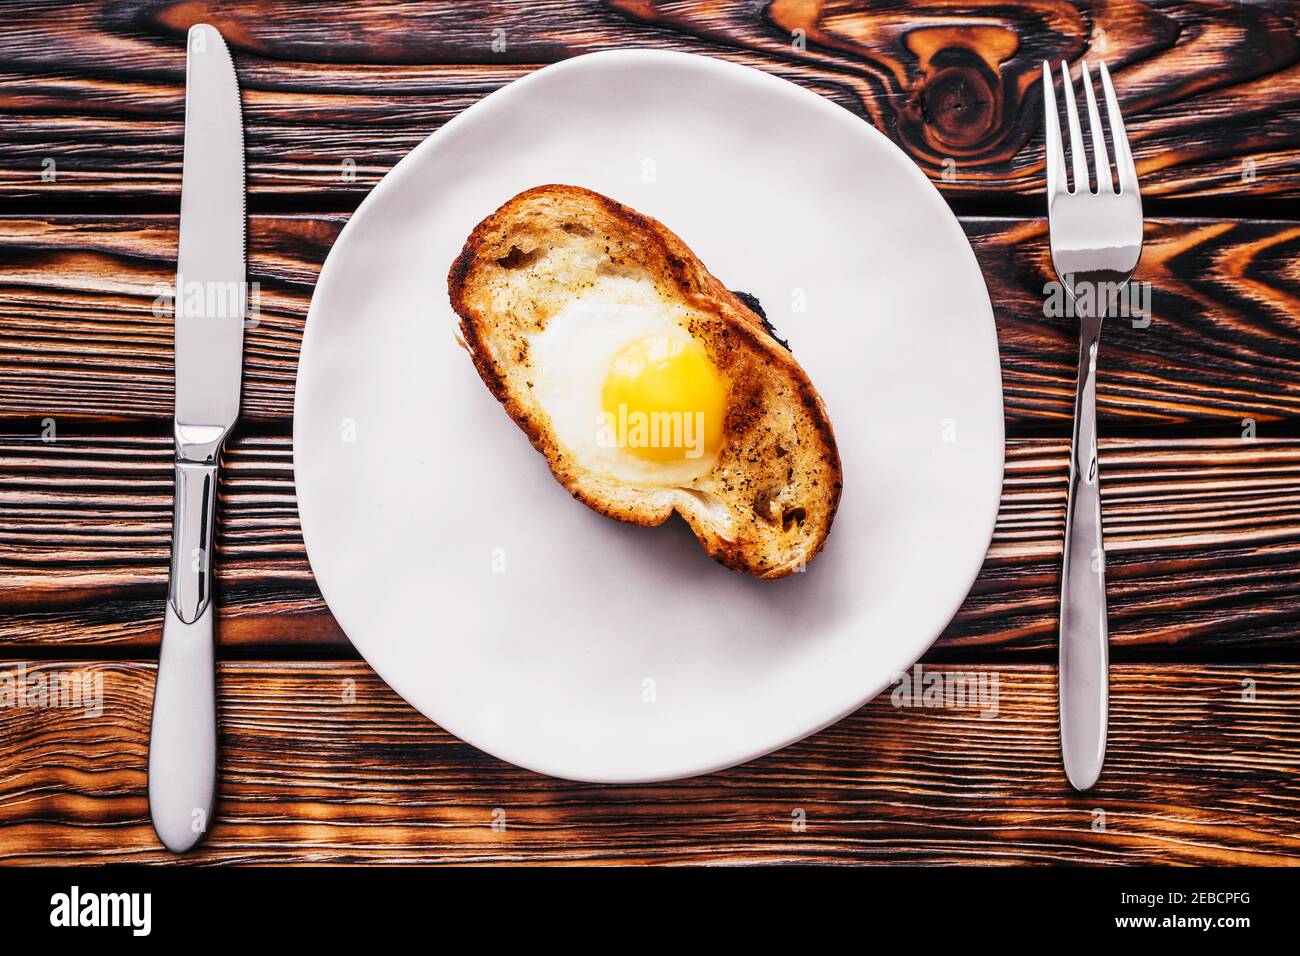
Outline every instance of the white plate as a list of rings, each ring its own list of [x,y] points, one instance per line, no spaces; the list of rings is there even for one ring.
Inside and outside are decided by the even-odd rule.
[[[594,781],[654,781],[722,769],[794,742],[861,707],[925,651],[953,615],[980,569],[997,512],[1004,461],[1001,383],[993,316],[981,273],[959,225],[925,176],[884,136],[840,107],[781,79],[727,62],[665,52],[621,51],[583,56],[537,71],[469,108],[405,157],[364,201],[330,252],[311,303],[297,384],[294,437],[298,502],[312,569],[334,616],[365,659],[401,696],[454,735],[505,760],[554,776]],[[553,182],[587,186],[662,220],[728,287],[756,294],[823,396],[838,438],[844,473],[843,501],[826,548],[801,575],[764,583],[710,562],[680,520],[644,530],[604,519],[569,497],[483,385],[456,339],[444,276],[474,224],[525,187]]]

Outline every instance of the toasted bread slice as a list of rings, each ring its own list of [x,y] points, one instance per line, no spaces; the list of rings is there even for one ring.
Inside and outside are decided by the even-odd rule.
[[[777,578],[801,569],[823,547],[841,494],[841,468],[832,428],[821,398],[791,354],[766,331],[763,320],[712,276],[686,245],[662,224],[593,191],[565,185],[545,185],[516,195],[474,229],[447,277],[451,304],[460,317],[463,340],[483,381],[548,462],[556,479],[578,499],[609,517],[646,526],[659,525],[675,511],[682,515],[709,554],[725,566],[763,578]],[[548,416],[529,392],[529,339],[544,330],[550,318],[605,276],[629,277],[651,283],[663,301],[688,309],[689,329],[728,385],[722,450],[710,472],[677,487],[631,486],[594,471],[556,440]]]

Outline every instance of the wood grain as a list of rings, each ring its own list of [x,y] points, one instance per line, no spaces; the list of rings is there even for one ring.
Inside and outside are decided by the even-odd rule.
[[[1118,654],[1167,649],[1295,649],[1300,626],[1300,440],[1104,440],[1102,466],[1112,646]],[[52,444],[19,435],[0,439],[0,645],[34,654],[56,648],[116,645],[152,655],[160,635],[169,550],[172,490],[170,439],[65,435]],[[290,441],[282,436],[237,437],[228,451],[221,494],[217,578],[222,648],[232,656],[254,648],[348,646],[319,594],[307,562],[295,504]],[[1053,651],[1056,639],[1067,451],[1064,439],[1011,440],[1000,514],[983,571],[966,603],[939,642],[940,650],[984,656]]]
[[[220,672],[224,739],[217,829],[188,863],[1016,863],[1300,865],[1300,347],[1300,224],[1300,131],[1300,8],[1287,0],[872,0],[613,0],[346,5],[265,0],[0,1],[0,590],[0,828],[0,864],[171,862],[148,826],[145,771],[147,732],[167,568],[171,504],[172,325],[159,300],[174,278],[186,27],[210,21],[230,40],[242,86],[251,209],[249,229],[250,279],[260,285],[257,324],[246,336],[243,422],[227,456],[220,511],[217,595],[222,656]],[[927,665],[998,676],[998,711],[894,708],[887,695],[814,738],[740,768],[679,783],[615,788],[560,781],[511,767],[454,739],[414,712],[353,655],[310,574],[296,512],[288,422],[306,309],[319,268],[351,209],[406,151],[483,96],[545,64],[599,49],[683,49],[753,66],[801,84],[852,111],[897,143],[961,212],[996,307],[1009,435],[1003,502],[984,570]],[[1115,75],[1150,217],[1138,280],[1152,282],[1152,323],[1107,322],[1099,391],[1113,666],[1109,758],[1099,789],[1083,797],[1067,788],[1058,760],[1054,651],[1076,322],[1045,315],[1046,225],[1037,216],[1043,186],[1040,59],[1106,59]],[[103,711],[23,706],[3,696],[16,674],[102,678]]]
[[[799,862],[1179,864],[1300,864],[1300,666],[1122,665],[1112,671],[1111,734],[1105,770],[1097,789],[1083,796],[1070,790],[1059,765],[1054,674],[1043,666],[961,669],[997,676],[996,716],[976,710],[896,708],[888,693],[829,730],[743,767],[671,784],[607,787],[556,780],[511,767],[452,738],[412,710],[358,662],[226,664],[219,675],[223,742],[218,820],[204,845],[181,863],[748,863]],[[59,672],[102,680],[102,714],[86,714],[83,708],[0,707],[0,864],[177,862],[158,846],[147,819],[145,762],[153,670],[134,663],[0,664],[17,681],[55,681]],[[497,810],[504,812],[505,830],[491,828]],[[806,829],[792,826],[802,810]]]
[[[250,189],[255,196],[313,195],[323,208],[350,208],[410,148],[478,98],[544,63],[611,48],[650,47],[719,56],[799,82],[866,119],[897,142],[951,199],[1040,195],[1042,188],[1041,59],[1105,59],[1112,65],[1146,198],[1194,203],[1207,197],[1257,205],[1300,197],[1300,80],[1296,6],[1285,0],[1254,2],[1014,0],[1010,2],[797,0],[739,3],[718,0],[517,3],[344,5],[266,0],[207,2],[6,0],[0,4],[0,107],[10,119],[0,149],[0,196],[36,201],[95,197],[175,197],[179,191],[185,31],[193,22],[213,22],[229,39],[242,83]]]
[[[1239,435],[1248,419],[1267,435],[1267,423],[1300,421],[1300,226],[1291,223],[1218,220],[1156,220],[1148,223],[1146,244],[1135,282],[1151,282],[1151,318],[1108,321],[1103,339],[1098,402],[1103,429],[1191,423]],[[165,422],[173,416],[172,319],[161,297],[175,281],[176,218],[167,216],[57,217],[0,219],[0,414],[35,431],[44,422]],[[1045,221],[1029,219],[971,218],[962,220],[983,270],[997,318],[1008,423],[1011,431],[1050,428],[1067,435],[1072,413],[1078,320],[1046,316],[1045,284],[1056,281],[1048,257]],[[258,285],[258,324],[245,337],[242,416],[246,422],[286,422],[291,416],[298,354],[314,280],[345,217],[297,215],[250,218],[249,281]],[[722,276],[733,287],[744,288],[746,276]]]

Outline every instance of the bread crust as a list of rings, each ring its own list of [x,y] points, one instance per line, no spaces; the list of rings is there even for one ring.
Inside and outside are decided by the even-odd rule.
[[[659,222],[605,196],[580,187],[552,184],[526,190],[505,203],[474,228],[448,272],[448,291],[464,343],[483,382],[547,461],[556,479],[579,500],[606,516],[644,526],[659,525],[676,510],[683,516],[710,555],[724,566],[765,579],[781,577],[802,569],[823,546],[839,503],[842,487],[841,465],[830,421],[818,392],[790,352],[772,339],[761,319],[709,272],[683,241]],[[649,279],[666,299],[684,302],[693,316],[691,334],[704,344],[714,364],[734,372],[724,436],[726,467],[684,488],[638,490],[614,485],[589,472],[556,444],[544,414],[527,401],[526,390],[511,380],[519,360],[526,355],[526,332],[540,330],[553,312],[555,276],[545,271],[546,257],[563,242],[601,260],[601,267]],[[717,521],[719,502],[735,513],[735,521]]]

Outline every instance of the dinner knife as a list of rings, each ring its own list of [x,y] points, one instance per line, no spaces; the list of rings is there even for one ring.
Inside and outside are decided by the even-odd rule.
[[[175,304],[175,488],[170,576],[151,725],[148,777],[151,820],[160,839],[171,851],[182,852],[195,845],[209,826],[215,799],[217,726],[216,722],[212,577],[218,460],[226,437],[238,417],[245,308],[245,225],[243,136],[238,86],[231,56],[218,30],[202,23],[188,31],[182,187]]]

